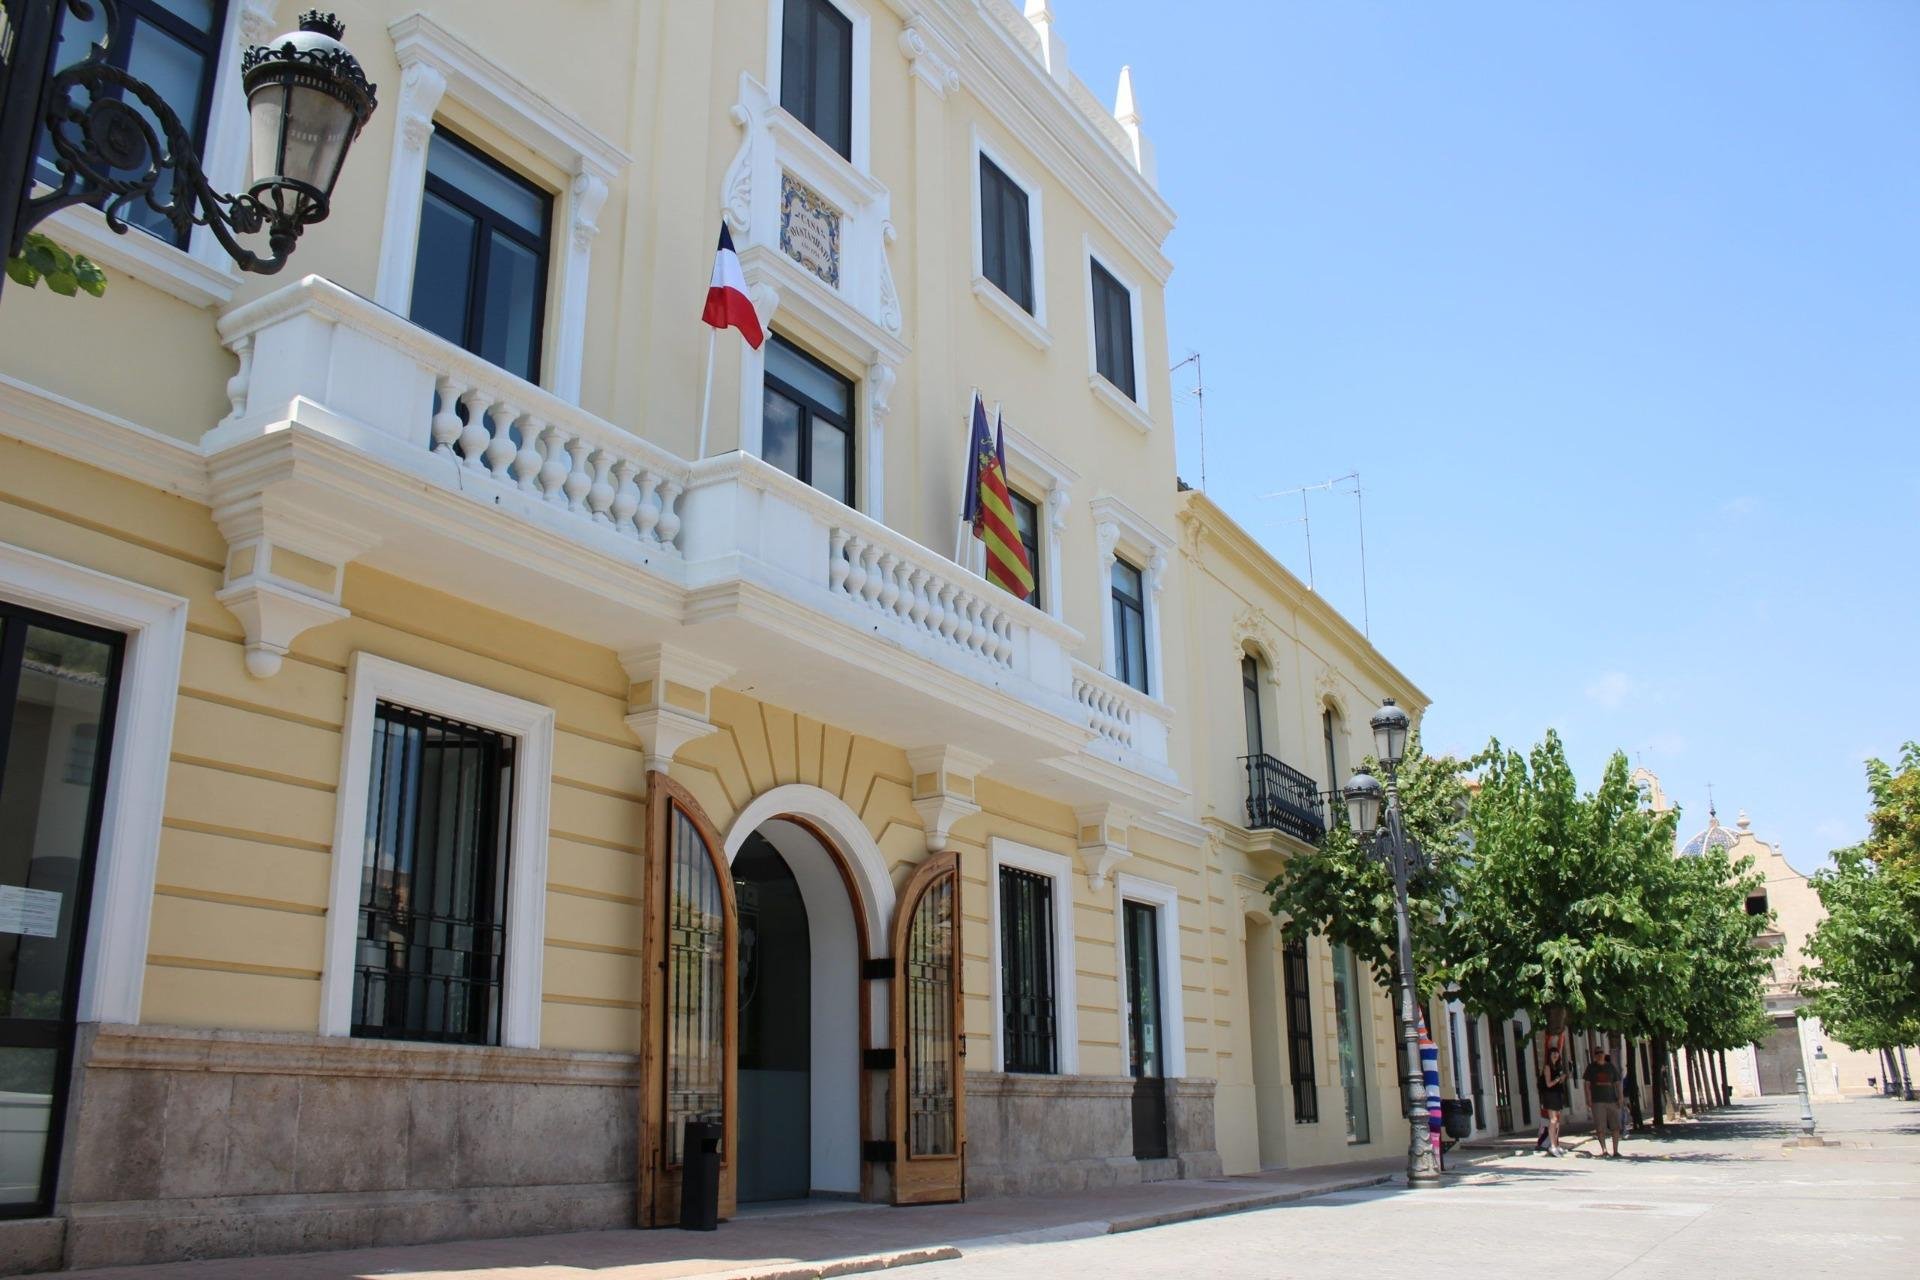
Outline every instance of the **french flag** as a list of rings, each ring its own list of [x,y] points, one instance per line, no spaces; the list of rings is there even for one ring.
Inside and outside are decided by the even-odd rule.
[[[757,350],[764,342],[764,334],[754,306],[747,293],[743,272],[727,225],[723,220],[709,290],[702,316],[703,322],[717,330],[737,328],[750,346]]]

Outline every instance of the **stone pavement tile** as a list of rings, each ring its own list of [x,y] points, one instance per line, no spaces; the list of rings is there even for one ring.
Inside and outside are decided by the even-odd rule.
[[[1226,1178],[1155,1183],[1087,1192],[971,1201],[958,1205],[893,1208],[858,1205],[747,1212],[713,1234],[624,1230],[401,1246],[277,1257],[178,1263],[66,1273],[66,1280],[364,1280],[373,1276],[407,1280],[666,1280],[678,1277],[788,1276],[847,1273],[922,1260],[928,1250],[946,1251],[959,1244],[1033,1235],[1058,1239],[1098,1235],[1248,1208],[1386,1178],[1401,1167],[1398,1159]]]

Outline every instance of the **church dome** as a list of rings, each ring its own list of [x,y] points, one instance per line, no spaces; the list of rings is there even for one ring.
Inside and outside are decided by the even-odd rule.
[[[1681,856],[1698,856],[1710,848],[1732,849],[1737,838],[1735,833],[1719,824],[1716,812],[1710,810],[1708,826],[1687,842],[1681,849]]]

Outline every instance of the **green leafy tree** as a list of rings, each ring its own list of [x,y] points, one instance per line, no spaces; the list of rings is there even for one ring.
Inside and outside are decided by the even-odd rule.
[[[1675,934],[1661,927],[1650,908],[1650,888],[1663,885],[1671,871],[1675,814],[1655,814],[1642,807],[1623,753],[1614,753],[1593,793],[1580,792],[1558,735],[1552,731],[1526,755],[1492,745],[1470,815],[1471,854],[1459,863],[1446,929],[1444,976],[1457,983],[1467,1006],[1498,1017],[1522,1009],[1553,1035],[1572,1025],[1625,1030],[1644,1020],[1642,1002],[1672,1002],[1681,980]]]
[[[1866,842],[1833,852],[1834,865],[1812,879],[1826,913],[1804,948],[1814,962],[1802,973],[1801,990],[1809,998],[1805,1011],[1819,1018],[1833,1038],[1858,1050],[1889,1049],[1920,1042],[1920,744],[1906,743],[1896,770],[1877,758],[1867,763],[1868,786],[1874,803]]]
[[[1293,855],[1267,886],[1271,911],[1283,920],[1282,933],[1290,943],[1318,933],[1370,964],[1376,981],[1390,991],[1397,971],[1393,882],[1388,868],[1370,854],[1338,814],[1324,840],[1310,852]],[[1433,967],[1445,938],[1442,920],[1450,885],[1465,851],[1467,798],[1463,775],[1472,763],[1448,755],[1428,756],[1414,733],[1400,768],[1398,786],[1405,831],[1428,852],[1432,868],[1416,876],[1410,886],[1409,904],[1418,989],[1423,1002],[1434,994]],[[1363,766],[1384,781],[1385,771],[1370,757]]]
[[[1672,1015],[1663,1029],[1690,1048],[1712,1052],[1738,1048],[1768,1035],[1773,1027],[1765,1005],[1766,986],[1779,948],[1759,944],[1772,925],[1772,914],[1749,915],[1744,904],[1764,883],[1749,857],[1734,863],[1725,849],[1714,847],[1696,856],[1673,859],[1671,873],[1677,884],[1673,914],[1660,922],[1673,930],[1672,948],[1679,953],[1681,981],[1668,1008]]]
[[[20,253],[6,260],[6,271],[9,279],[25,287],[34,287],[44,280],[50,291],[71,298],[82,291],[94,297],[104,296],[107,284],[106,276],[99,266],[83,255],[71,254],[40,232],[28,233]]]

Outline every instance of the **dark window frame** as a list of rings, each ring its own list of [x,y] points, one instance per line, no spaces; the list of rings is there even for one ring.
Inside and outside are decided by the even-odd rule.
[[[1328,773],[1328,792],[1338,793],[1344,788],[1344,781],[1339,777],[1336,726],[1337,714],[1330,705],[1323,705],[1322,725],[1324,746]]]
[[[536,292],[539,301],[533,320],[530,367],[525,380],[539,385],[544,365],[545,329],[552,254],[555,197],[551,192],[436,121],[429,146],[442,139],[498,175],[539,198],[542,208],[542,229],[536,237],[518,223],[426,168],[422,199],[429,193],[476,220],[476,232],[468,263],[466,321],[465,331],[456,345],[479,356],[484,339],[485,300],[491,264],[493,236],[496,232],[531,252],[538,269]],[[420,278],[416,274],[412,289],[417,292]]]
[[[1000,968],[1002,1007],[1002,1069],[1008,1073],[1058,1074],[1060,1070],[1060,1027],[1058,971],[1059,941],[1055,934],[1054,894],[1060,889],[1050,875],[1003,864],[995,890],[1000,901]]]
[[[1248,758],[1265,756],[1264,711],[1261,696],[1261,675],[1264,665],[1258,655],[1250,651],[1243,651],[1241,665],[1241,679]]]
[[[116,0],[121,17],[120,39],[108,46],[103,61],[118,70],[126,71],[140,25],[150,26],[202,57],[204,71],[198,100],[189,112],[169,103],[185,124],[202,161],[206,158],[224,33],[227,28],[228,0],[215,0],[211,28],[203,31],[154,0]],[[189,247],[191,235],[175,238],[171,226],[151,227],[139,220],[141,215],[155,216],[144,202],[135,202],[127,211],[127,223],[184,252]],[[39,155],[44,158],[51,153],[42,126]],[[58,61],[64,66],[85,55],[84,48]],[[144,107],[135,100],[127,103],[144,114]],[[34,165],[36,180],[40,180],[40,159]],[[74,31],[83,29],[77,22]]]
[[[1302,939],[1283,947],[1283,988],[1286,1007],[1290,1081],[1293,1093],[1295,1122],[1303,1124],[1317,1123],[1319,1118],[1315,1053],[1312,1023],[1313,994],[1306,941]]]
[[[768,368],[763,373],[763,400],[769,388],[800,409],[798,452],[799,473],[795,478],[812,487],[819,488],[813,476],[813,428],[816,420],[823,420],[843,433],[845,440],[845,505],[858,510],[859,451],[856,424],[859,412],[858,385],[854,380],[777,332],[767,338],[843,384],[847,390],[849,411],[844,415],[782,379]]]
[[[980,240],[980,274],[1020,309],[1038,320],[1038,272],[1034,250],[1032,198],[1030,191],[982,149],[978,154]]]
[[[1111,608],[1114,631],[1114,676],[1121,682],[1151,697],[1146,609],[1146,589],[1144,571],[1123,556],[1115,555],[1113,569],[1109,575]],[[1132,670],[1130,656],[1133,647],[1128,643],[1130,627],[1139,629],[1141,668],[1138,672]],[[1124,590],[1119,579],[1122,567],[1128,571],[1136,585],[1131,592]]]
[[[1089,257],[1089,285],[1092,305],[1096,372],[1129,400],[1139,402],[1134,341],[1133,290],[1096,258]]]
[[[1041,586],[1041,563],[1040,532],[1044,509],[1042,505],[1011,486],[1008,491],[1014,510],[1016,529],[1020,541],[1027,554],[1034,586],[1024,600],[1037,608],[1044,608]]]
[[[780,106],[831,149],[851,163],[853,149],[855,32],[853,20],[828,0],[783,0],[781,23]],[[845,75],[843,120],[826,120],[822,115],[827,108],[820,102],[821,74],[818,41],[829,34],[843,37]]]
[[[389,726],[443,735],[439,745],[476,753],[477,772],[469,776],[463,759],[454,780],[462,788],[474,783],[477,808],[452,813],[454,842],[460,839],[463,823],[472,822],[474,858],[492,860],[475,879],[474,905],[467,915],[439,910],[440,876],[447,875],[449,889],[457,889],[458,865],[444,867],[450,850],[425,846],[420,839],[428,807],[422,783],[426,772],[403,746],[400,822],[411,809],[412,866],[434,858],[426,904],[395,909],[397,873],[383,903],[378,868],[382,852],[377,838],[369,840],[366,857],[374,860],[375,874],[367,877],[364,859],[356,910],[355,961],[350,1034],[354,1038],[487,1046],[501,1044],[505,1013],[504,987],[509,906],[514,859],[512,836],[519,741],[511,735],[381,698],[375,708],[375,757]],[[433,1002],[425,986],[416,994],[416,977],[464,985],[465,1030],[428,1027]],[[385,822],[382,763],[377,757],[369,781],[368,833]],[[415,949],[469,957],[466,973],[456,975],[431,959],[419,970],[411,963]],[[381,916],[402,932],[405,963],[395,964],[391,930],[385,936],[386,961],[369,963],[383,946],[376,919]],[[380,980],[381,1019],[371,1019],[374,977]],[[442,992],[442,1021],[450,1020],[454,997]],[[436,842],[447,812],[432,814]],[[465,932],[471,945],[462,947],[452,942]],[[421,877],[412,870],[408,886],[417,889]],[[397,974],[405,984],[397,994],[392,985]],[[421,922],[427,927],[424,936],[411,932]],[[435,946],[435,936],[449,941]]]

